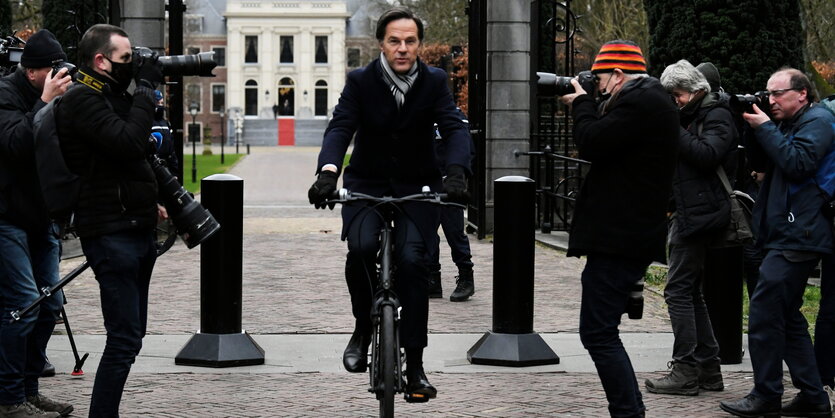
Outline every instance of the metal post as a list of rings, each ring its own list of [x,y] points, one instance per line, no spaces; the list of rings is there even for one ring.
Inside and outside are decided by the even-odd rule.
[[[242,256],[243,226],[243,179],[227,174],[216,174],[205,178],[201,182],[202,197],[201,202],[222,226],[220,230],[202,243],[200,276],[201,282],[201,306],[200,329],[181,350],[175,358],[175,364],[212,367],[225,367],[264,364],[264,351],[247,333],[242,331]]]
[[[743,282],[743,247],[720,248],[709,250],[706,256],[703,277],[703,294],[714,334],[720,349],[719,355],[722,364],[738,364],[742,362],[743,351],[742,344],[742,320],[743,308],[742,304]]]
[[[495,199],[494,247],[493,306],[493,327],[466,353],[470,363],[506,366],[527,366],[559,363],[559,358],[538,333],[533,332],[535,223],[535,205],[536,183],[529,178],[518,176],[505,176],[494,181]]]
[[[224,149],[225,137],[225,131],[226,127],[224,123],[225,119],[224,120],[225,113],[223,109],[221,108],[220,114],[221,118],[221,132],[222,136],[221,145],[221,164],[225,163]]]

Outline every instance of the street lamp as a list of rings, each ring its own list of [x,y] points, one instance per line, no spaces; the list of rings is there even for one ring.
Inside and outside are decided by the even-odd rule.
[[[198,112],[198,105],[196,102],[192,102],[189,106],[189,112],[192,117],[192,125],[189,130],[189,139],[192,143],[193,152],[192,165],[192,183],[196,183],[197,178],[196,159],[196,143],[198,139],[195,135],[196,135],[195,129],[196,123],[195,119]]]
[[[221,118],[221,131],[222,135],[221,148],[221,164],[225,163],[224,149],[226,125],[224,124],[225,110],[223,106],[222,105],[219,110],[219,115]]]

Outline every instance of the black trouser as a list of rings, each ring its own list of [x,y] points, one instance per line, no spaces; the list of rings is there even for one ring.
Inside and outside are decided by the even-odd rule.
[[[444,206],[440,209],[441,213],[440,223],[447,242],[451,250],[452,259],[459,270],[472,270],[473,266],[471,259],[471,252],[468,238],[465,232],[465,228],[463,208],[452,206]],[[434,272],[440,271],[440,237],[436,234],[437,240],[437,244],[429,247],[430,270]]]
[[[401,314],[400,339],[402,348],[421,348],[427,346],[428,302],[428,279],[427,246],[419,229],[413,221],[405,214],[399,212],[395,215],[393,236],[395,244],[393,256],[395,291],[403,308]],[[369,330],[371,325],[370,310],[375,286],[377,282],[377,258],[379,250],[379,236],[383,220],[371,209],[361,211],[355,216],[347,230],[348,252],[346,266],[346,279],[351,297],[353,313],[358,325]]]

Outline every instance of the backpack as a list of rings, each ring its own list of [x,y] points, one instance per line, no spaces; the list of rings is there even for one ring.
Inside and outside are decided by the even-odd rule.
[[[82,181],[82,177],[70,171],[64,159],[57,130],[55,111],[61,100],[61,96],[58,96],[35,114],[33,124],[36,168],[45,204],[50,217],[60,224],[68,224],[79,197]]]
[[[831,198],[835,197],[835,143],[833,143],[819,165],[819,168],[815,179],[819,187]],[[818,105],[828,110],[835,116],[835,95],[832,95],[820,101]],[[833,130],[835,133],[835,123],[833,126]]]

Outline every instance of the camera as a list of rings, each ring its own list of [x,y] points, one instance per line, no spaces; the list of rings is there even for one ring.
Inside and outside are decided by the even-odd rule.
[[[207,209],[194,199],[192,195],[181,186],[176,177],[172,175],[166,166],[164,161],[155,154],[151,154],[148,158],[157,180],[164,205],[176,228],[177,232],[190,249],[200,244],[219,230],[221,226]]]
[[[637,320],[642,318],[644,303],[643,293],[644,287],[644,279],[642,278],[631,286],[629,296],[625,312],[628,316],[629,319]]]
[[[26,43],[21,39],[13,35],[4,38],[0,38],[0,77],[4,76],[13,72],[20,61],[23,53],[23,46]]]
[[[214,52],[205,52],[189,55],[159,56],[157,53],[146,47],[135,47],[133,51],[133,56],[134,68],[140,67],[147,61],[160,63],[163,75],[168,76],[190,76],[213,77],[212,70],[218,65],[214,60]]]
[[[759,91],[753,94],[740,94],[730,95],[729,105],[732,111],[739,114],[742,113],[753,113],[753,105],[755,104],[763,111],[767,112],[769,107],[769,95],[767,91]]]
[[[75,76],[78,71],[77,67],[73,64],[62,60],[58,60],[53,62],[52,67],[52,77],[55,77],[62,68],[66,68],[67,72],[65,76],[70,76],[75,81]]]
[[[537,91],[540,96],[562,96],[576,92],[570,80],[575,77],[566,76],[559,76],[553,73],[537,72]],[[597,78],[590,70],[580,72],[577,76],[578,82],[585,91],[592,96],[596,94],[597,86]]]

